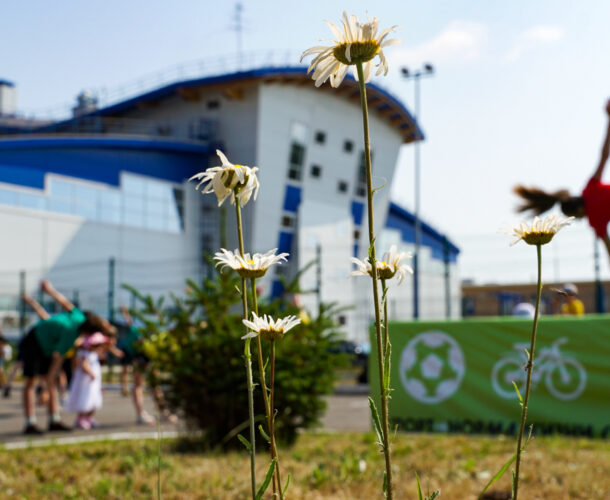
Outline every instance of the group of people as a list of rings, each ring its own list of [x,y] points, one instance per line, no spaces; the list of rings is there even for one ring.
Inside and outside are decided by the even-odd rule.
[[[75,428],[90,429],[99,426],[94,414],[102,407],[102,361],[111,353],[121,360],[123,367],[122,388],[126,389],[127,369],[132,365],[134,374],[133,398],[138,423],[150,424],[156,421],[143,407],[144,372],[148,361],[140,351],[141,335],[134,325],[126,307],[122,308],[124,323],[111,324],[108,320],[90,311],[82,311],[52,286],[48,279],[41,282],[41,291],[49,296],[62,307],[62,312],[51,315],[32,297],[26,294],[22,298],[41,319],[24,336],[18,346],[18,359],[4,387],[4,397],[10,397],[11,383],[18,369],[22,367],[24,380],[23,397],[23,407],[25,418],[24,435],[39,435],[46,432],[37,425],[35,409],[36,382],[40,379],[47,395],[46,401],[49,420],[48,431],[68,431],[73,428],[63,422],[60,411],[59,391],[63,386],[67,388],[67,393],[63,400],[63,409],[76,415]],[[156,402],[163,408],[160,392],[157,388],[154,392]],[[174,416],[163,410],[164,417],[171,421],[176,421]],[[117,336],[120,328],[122,336]]]

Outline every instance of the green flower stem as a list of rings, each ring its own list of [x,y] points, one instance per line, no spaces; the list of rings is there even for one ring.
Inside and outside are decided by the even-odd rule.
[[[274,432],[274,421],[275,417],[274,410],[274,393],[275,371],[275,341],[271,339],[270,358],[270,402],[269,434],[272,453],[276,453],[274,457],[277,461],[277,453]],[[283,499],[282,485],[279,466],[278,466],[276,461],[276,469],[279,494],[280,494],[280,499]]]
[[[389,443],[388,398],[384,388],[384,374],[383,351],[380,312],[379,292],[377,283],[378,275],[376,262],[373,210],[372,170],[371,163],[369,128],[368,110],[362,62],[357,62],[356,67],[359,81],[361,104],[363,119],[364,140],[367,184],[367,197],[369,245],[369,258],[371,269],[375,315],[375,324],[378,366],[381,401],[383,440],[383,447],[386,469],[386,497],[391,500],[393,496],[391,461]]]
[[[383,299],[383,311],[384,317],[383,322],[384,328],[383,349],[383,353],[384,359],[387,353],[390,344],[389,337],[389,322],[387,300],[387,292],[388,290],[385,279],[381,279]]]
[[[259,334],[256,338],[257,340],[257,346],[259,371],[267,420],[270,442],[271,459],[275,458],[276,464],[274,471],[274,479],[273,486],[275,494],[276,482],[282,498],[282,490],[280,478],[280,472],[279,459],[275,442],[273,421],[272,402],[270,405],[268,390],[266,382],[262,349],[262,342]],[[252,278],[250,281],[251,286],[252,304],[253,311],[258,315],[258,308],[256,286],[256,279]],[[273,380],[272,385],[273,388]]]
[[[533,324],[527,369],[526,389],[522,406],[522,412],[520,428],[518,439],[516,455],[516,463],[514,485],[514,493],[513,500],[517,500],[518,496],[518,489],[522,443],[526,420],[528,405],[530,394],[531,378],[533,369],[535,349],[536,336],[539,313],[542,284],[541,272],[542,268],[541,249],[541,244],[537,244],[538,275],[537,288],[537,294],[535,312]]]
[[[254,407],[253,395],[254,387],[252,373],[252,369],[250,345],[250,339],[246,339],[244,351],[245,361],[247,376],[248,402],[250,439],[250,446],[251,490],[253,500],[256,498],[256,484],[255,461],[255,441],[256,435],[255,430]],[[239,246],[241,256],[244,256],[243,232],[240,201],[236,195],[235,200]],[[242,278],[242,285],[241,289],[243,313],[244,319],[248,320],[247,289],[246,278]],[[246,334],[249,330],[246,326]]]

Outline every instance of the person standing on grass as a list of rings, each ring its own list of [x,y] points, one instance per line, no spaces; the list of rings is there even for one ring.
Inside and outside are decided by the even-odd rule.
[[[605,111],[608,116],[608,120],[605,137],[598,166],[580,196],[573,196],[566,190],[561,190],[554,193],[549,193],[537,188],[528,188],[521,185],[515,187],[514,192],[523,200],[523,204],[518,208],[518,212],[532,211],[535,215],[539,215],[551,209],[556,203],[560,204],[561,210],[565,215],[580,218],[587,217],[589,223],[598,238],[602,239],[610,257],[610,238],[608,234],[607,227],[610,220],[610,184],[602,184],[602,175],[610,153],[610,100],[608,100],[605,107]]]
[[[75,427],[86,430],[100,426],[93,417],[96,411],[102,407],[102,387],[101,380],[102,376],[100,358],[109,347],[110,339],[100,332],[96,332],[83,339],[81,345],[76,354],[74,373],[65,407],[66,411],[77,413]]]
[[[57,380],[63,361],[64,356],[73,346],[80,334],[86,337],[96,332],[112,332],[113,328],[106,320],[91,312],[83,312],[72,304],[66,297],[52,287],[50,281],[44,280],[41,284],[41,290],[49,295],[63,308],[64,312],[51,316],[43,309],[37,310],[35,301],[25,299],[36,311],[42,318],[26,335],[21,345],[23,352],[23,373],[25,380],[23,395],[23,407],[26,420],[24,434],[36,435],[45,432],[37,427],[34,404],[34,391],[36,379],[40,376],[46,378],[49,395],[48,409],[49,423],[48,427],[49,431],[68,431],[72,429],[62,422],[59,407],[57,392]]]

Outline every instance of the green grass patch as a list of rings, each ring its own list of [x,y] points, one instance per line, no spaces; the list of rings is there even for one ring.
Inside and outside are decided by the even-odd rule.
[[[0,455],[0,488],[3,498],[57,499],[145,499],[156,498],[158,443],[154,440],[140,441],[102,442],[4,451]],[[440,487],[444,499],[476,498],[490,478],[514,452],[514,440],[504,437],[421,435],[398,434],[393,444],[396,488],[396,498],[417,498],[416,471],[424,494]],[[339,499],[382,498],[380,489],[384,455],[379,454],[373,434],[327,434],[307,433],[301,435],[293,447],[280,449],[280,460],[284,477],[291,473],[290,499]],[[610,450],[607,442],[553,437],[534,439],[523,458],[521,491],[525,498],[581,499],[604,498],[610,490]],[[249,492],[249,460],[246,452],[216,453],[197,453],[195,447],[185,447],[183,442],[165,439],[162,444],[161,478],[163,499],[247,499]],[[270,461],[261,444],[257,462],[257,480],[261,484]],[[510,471],[491,488],[495,491],[510,491]]]

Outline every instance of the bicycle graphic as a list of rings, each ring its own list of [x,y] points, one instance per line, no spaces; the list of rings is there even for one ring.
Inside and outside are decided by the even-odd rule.
[[[581,395],[586,385],[586,372],[583,366],[571,356],[562,354],[558,347],[568,342],[567,338],[563,337],[558,339],[549,347],[540,349],[539,353],[535,357],[532,374],[531,389],[535,390],[538,384],[543,380],[547,389],[555,398],[567,401],[575,399]],[[521,394],[525,393],[527,373],[525,369],[527,361],[527,356],[523,349],[529,349],[529,344],[523,343],[517,343],[512,346],[519,354],[512,351],[493,365],[491,376],[492,386],[497,394],[506,399],[518,397],[512,382],[516,384]]]

